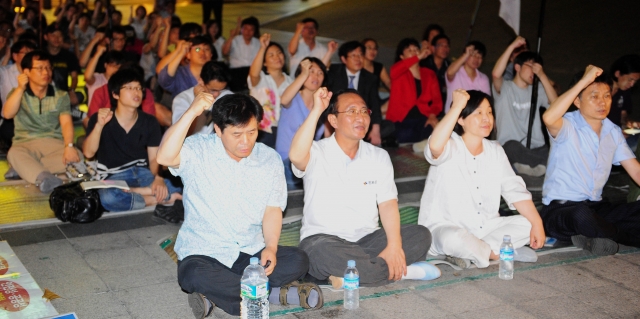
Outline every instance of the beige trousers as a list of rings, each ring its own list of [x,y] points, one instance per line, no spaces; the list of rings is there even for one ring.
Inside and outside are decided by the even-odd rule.
[[[39,174],[45,171],[56,174],[65,172],[66,167],[63,161],[63,157],[65,145],[63,140],[51,138],[43,138],[35,140],[13,144],[7,155],[7,159],[9,163],[17,172],[22,179],[34,185]]]

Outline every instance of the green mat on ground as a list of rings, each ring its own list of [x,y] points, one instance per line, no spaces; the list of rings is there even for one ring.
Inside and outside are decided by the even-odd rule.
[[[279,245],[284,246],[298,246],[300,237],[301,220],[283,225],[279,242]],[[408,206],[406,207],[400,208],[400,214],[401,224],[417,224],[419,211],[419,207]],[[166,238],[161,239],[158,243],[161,248],[177,263],[177,257],[173,249],[177,235],[177,233]]]

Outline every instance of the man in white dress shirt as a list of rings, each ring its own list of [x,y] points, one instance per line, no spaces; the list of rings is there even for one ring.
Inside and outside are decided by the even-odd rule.
[[[342,277],[348,260],[355,260],[360,274],[360,284],[364,286],[378,286],[404,279],[431,280],[440,276],[440,269],[424,261],[431,242],[431,236],[428,228],[418,225],[401,225],[393,167],[387,152],[362,140],[366,135],[370,122],[370,111],[361,96],[354,89],[337,92],[334,97],[326,88],[320,88],[314,95],[314,105],[309,115],[293,138],[289,155],[294,175],[303,179],[305,192],[300,248],[308,254],[310,262],[309,274],[319,280],[329,279],[334,287],[342,286]],[[321,114],[328,108],[328,122],[336,130],[333,136],[319,141],[313,141],[317,124]],[[379,227],[380,220],[384,228]]]

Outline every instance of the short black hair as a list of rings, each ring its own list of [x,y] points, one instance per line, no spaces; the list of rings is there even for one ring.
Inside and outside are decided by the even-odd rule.
[[[259,38],[260,36],[260,32],[259,28],[260,26],[259,21],[256,17],[252,16],[251,16],[247,18],[246,18],[241,21],[241,26],[247,25],[251,25],[254,26],[254,31],[255,29],[254,36],[254,37]]]
[[[436,46],[437,42],[442,39],[446,39],[448,44],[450,44],[450,39],[446,34],[442,33],[439,34],[433,38],[430,44],[433,46]]]
[[[182,40],[188,40],[192,38],[192,34],[194,34],[198,36],[202,34],[202,27],[196,23],[192,22],[188,22],[186,23],[185,23],[180,26],[179,35],[179,39]]]
[[[111,38],[112,38],[115,33],[124,35],[126,39],[127,36],[126,31],[126,29],[122,26],[114,26],[109,30],[108,37]]]
[[[30,50],[33,51],[37,49],[37,48],[36,44],[31,41],[25,40],[19,40],[12,45],[10,50],[12,54],[17,54],[24,48],[32,49]]]
[[[220,37],[222,32],[221,26],[219,21],[215,19],[208,19],[206,23],[206,36],[213,37],[211,40],[212,40],[212,42],[216,40]],[[218,32],[216,35],[212,35],[208,34],[208,32],[209,28],[214,24],[216,24],[218,27]]]
[[[211,81],[216,80],[220,82],[224,82],[229,83],[229,76],[228,72],[227,67],[224,63],[212,60],[204,64],[201,71],[200,76],[203,81],[205,85]]]
[[[636,54],[629,54],[621,57],[615,60],[610,69],[610,75],[613,80],[618,81],[617,77],[614,75],[617,70],[620,74],[620,75],[624,75],[632,73],[640,73],[640,55]]]
[[[543,65],[543,60],[541,56],[535,52],[529,51],[523,51],[514,58],[514,60],[513,64],[522,66],[525,62],[532,61],[541,65]]]
[[[317,65],[323,73],[325,76],[323,81],[324,82],[320,85],[323,86],[327,77],[327,71],[326,67],[323,62],[319,59],[315,57],[306,57],[301,60],[301,61],[308,60],[312,63]],[[297,77],[302,72],[302,68],[300,64],[299,64],[295,72],[294,77]]]
[[[121,87],[128,83],[135,82],[139,83],[143,89],[142,91],[143,95],[143,101],[145,96],[144,81],[143,75],[136,70],[132,68],[122,68],[112,75],[108,81],[108,88],[110,101],[112,110],[116,108],[118,104],[118,100],[113,97],[113,94],[120,95]]]
[[[435,30],[437,31],[441,34],[443,34],[445,33],[443,27],[437,24],[429,24],[425,29],[422,39],[424,41],[428,41],[429,39],[429,34],[432,33],[430,32]]]
[[[116,14],[120,16],[121,19],[123,16],[123,15],[121,11],[117,10],[114,11],[110,13],[113,14],[111,15]]]
[[[237,126],[241,127],[246,126],[254,117],[259,124],[263,117],[263,109],[259,102],[252,96],[245,94],[228,94],[216,100],[211,110],[211,114],[213,122],[222,132],[228,126]]]
[[[347,55],[351,52],[359,48],[361,49],[363,55],[365,52],[365,48],[363,44],[357,41],[353,40],[354,41],[349,41],[342,44],[339,48],[338,53],[340,57],[348,58],[347,57]]]
[[[361,97],[362,99],[362,97],[358,91],[354,89],[341,89],[343,90],[339,90],[332,95],[329,105],[327,109],[327,114],[332,114],[337,115],[338,113],[338,100],[341,95],[348,94],[355,94]]]
[[[376,48],[378,48],[378,44],[377,40],[376,40],[372,38],[365,38],[360,42],[364,45],[368,42],[374,42],[376,46]]]
[[[486,99],[489,103],[493,114],[494,112],[494,103],[493,98],[489,95],[483,92],[475,90],[470,90],[466,92],[469,94],[470,98],[467,102],[466,106],[461,112],[459,118],[464,119],[474,112],[481,104]],[[464,132],[463,127],[456,122],[454,130],[458,135],[462,136]]]
[[[471,45],[474,46],[474,49],[479,52],[482,55],[483,59],[486,55],[487,51],[485,46],[482,42],[478,41],[472,41],[468,43],[467,46]],[[463,53],[466,48],[466,45],[464,50],[463,48]]]
[[[216,61],[218,60],[218,56],[217,51],[210,40],[208,36],[199,35],[189,39],[189,41],[193,47],[202,44],[204,44],[208,46],[212,54],[211,61]]]
[[[401,55],[403,55],[403,51],[407,48],[412,45],[418,47],[416,48],[420,49],[420,45],[418,41],[414,38],[403,38],[398,44],[396,49],[395,62],[402,60]]]
[[[32,51],[26,54],[22,60],[21,63],[21,68],[24,69],[31,69],[33,65],[33,61],[35,60],[42,61],[49,61],[50,64],[51,62],[51,58],[49,54],[47,52],[39,50],[35,50],[37,51]]]
[[[301,22],[306,24],[306,23],[310,22],[314,23],[315,29],[317,30],[319,29],[319,25],[317,21],[313,18],[307,17],[308,18],[304,18]]]
[[[104,56],[104,63],[108,64],[113,63],[120,65],[121,65],[125,62],[125,58],[123,53],[119,51],[108,51]]]
[[[587,86],[587,87],[591,85],[591,84],[598,83],[605,84],[609,86],[609,91],[611,91],[612,85],[612,79],[603,73],[599,76],[595,78],[593,82],[588,85]],[[571,88],[577,84],[582,78],[584,75],[584,70],[582,70],[574,74],[574,75],[570,83],[569,88]],[[579,99],[586,88],[585,86],[585,88],[581,90],[577,96]],[[572,105],[571,109],[569,110],[571,111],[575,105]]]
[[[46,27],[43,33],[46,35],[59,31],[64,34],[65,32],[57,22],[55,22]]]

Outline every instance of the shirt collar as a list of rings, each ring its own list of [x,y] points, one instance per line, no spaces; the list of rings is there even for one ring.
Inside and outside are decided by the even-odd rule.
[[[352,73],[345,67],[346,72],[348,76],[355,76],[356,78],[360,76],[361,70],[357,71],[356,73]]]
[[[352,159],[345,153],[337,142],[335,136],[335,132],[329,137],[329,141],[332,146],[331,152],[333,156],[332,157],[340,161],[346,165],[350,164],[352,162],[358,160],[361,154],[363,147],[362,143],[364,143],[361,139],[359,142],[358,149],[353,159]]]
[[[575,114],[571,117],[573,117],[576,124],[576,129],[581,129],[586,126],[590,129],[591,129],[590,125],[588,124],[579,110],[578,110],[571,112]],[[613,128],[616,125],[607,118],[605,118],[602,122],[602,127],[601,134],[599,135],[603,136],[607,135]]]
[[[55,90],[54,88],[50,83],[47,87],[47,91],[45,97],[54,97],[55,95]],[[32,90],[30,85],[27,85],[27,87],[25,91],[28,94],[35,97],[35,93]]]
[[[255,144],[253,149],[249,156],[242,159],[238,162],[231,158],[227,152],[222,141],[215,132],[209,133],[214,136],[215,143],[213,155],[216,160],[227,161],[227,160],[236,163],[244,165],[252,165],[258,163],[257,157],[259,156],[258,143]]]

